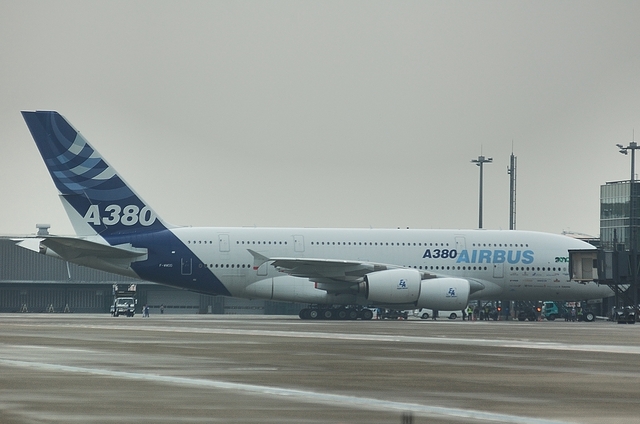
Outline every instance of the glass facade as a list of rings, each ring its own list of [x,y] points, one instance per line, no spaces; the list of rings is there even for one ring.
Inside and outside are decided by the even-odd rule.
[[[606,250],[619,250],[623,246],[623,250],[629,250],[630,246],[630,234],[629,230],[630,218],[630,181],[622,181],[620,182],[609,182],[601,186],[600,195],[600,237],[602,247]],[[638,195],[640,192],[640,182],[636,181],[634,184],[633,196],[634,202],[634,222],[636,245],[637,250],[639,247],[640,232],[638,230],[640,223],[640,205],[638,202]],[[614,247],[617,242],[618,248]]]

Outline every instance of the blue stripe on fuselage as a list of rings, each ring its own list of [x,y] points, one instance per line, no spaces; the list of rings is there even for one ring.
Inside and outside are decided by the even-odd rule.
[[[225,286],[203,262],[181,241],[169,230],[112,236],[106,238],[111,245],[130,243],[137,248],[146,248],[148,252],[148,260],[132,263],[131,267],[141,279],[211,295],[219,295],[232,296]]]

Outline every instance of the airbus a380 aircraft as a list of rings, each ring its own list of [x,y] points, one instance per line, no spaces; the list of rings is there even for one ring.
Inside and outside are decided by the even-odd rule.
[[[55,111],[21,112],[53,179],[77,237],[47,236],[22,240],[21,246],[81,265],[206,294],[308,303],[311,307],[301,310],[300,318],[314,318],[371,319],[371,312],[361,306],[378,306],[393,309],[426,308],[440,310],[461,310],[472,300],[583,300],[611,296],[610,287],[571,281],[568,272],[568,249],[591,249],[590,244],[564,236],[526,231],[266,228],[177,227],[167,224],[134,191],[67,120]]]

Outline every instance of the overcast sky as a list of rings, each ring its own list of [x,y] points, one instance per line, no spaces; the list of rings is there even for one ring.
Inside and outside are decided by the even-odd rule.
[[[266,2],[220,1],[0,1],[0,234],[34,233],[36,223],[50,223],[54,234],[74,233],[19,110],[52,109],[64,115],[166,221],[179,225],[226,226],[478,228],[478,169],[470,161],[482,153],[495,161],[485,166],[484,229],[509,228],[509,179],[506,171],[512,147],[518,159],[517,186],[517,228],[558,233],[564,230],[599,235],[599,185],[630,178],[630,159],[618,153],[615,143],[627,145],[640,126],[640,1],[288,1]]]

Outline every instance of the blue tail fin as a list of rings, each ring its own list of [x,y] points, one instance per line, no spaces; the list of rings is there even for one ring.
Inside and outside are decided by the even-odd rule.
[[[22,111],[23,116],[57,188],[68,215],[75,230],[78,235],[99,235],[108,240],[110,237],[135,232],[158,231],[167,228],[151,208],[137,195],[117,173],[66,119],[55,111]]]

